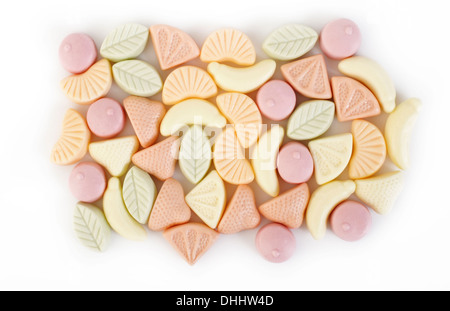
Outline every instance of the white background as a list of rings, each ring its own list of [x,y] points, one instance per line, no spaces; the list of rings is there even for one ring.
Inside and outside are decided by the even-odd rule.
[[[450,105],[447,94],[450,87],[448,34],[450,23],[444,1],[287,1],[248,1],[238,0],[216,1],[87,1],[12,1],[0,11],[0,28],[2,44],[0,49],[1,113],[0,251],[0,289],[87,290],[417,290],[450,289],[450,208],[449,197]],[[275,28],[288,23],[303,23],[319,31],[327,22],[340,17],[350,18],[360,26],[364,41],[358,54],[373,58],[385,67],[396,84],[399,101],[413,96],[423,99],[423,108],[413,133],[410,147],[412,167],[406,174],[405,188],[391,213],[385,216],[373,215],[373,227],[364,239],[350,244],[339,239],[329,230],[323,240],[315,241],[304,226],[293,231],[297,241],[297,251],[290,260],[282,264],[272,264],[260,257],[253,246],[256,229],[231,236],[221,236],[208,252],[191,268],[158,233],[150,232],[146,242],[131,242],[115,234],[106,253],[98,253],[82,247],[72,230],[72,214],[75,201],[68,189],[67,181],[71,168],[52,165],[49,160],[50,151],[58,137],[64,112],[70,107],[82,108],[70,103],[59,90],[59,81],[67,74],[60,66],[57,52],[60,41],[70,32],[85,32],[91,35],[99,46],[109,31],[124,22],[137,22],[148,26],[158,23],[169,24],[190,33],[200,46],[210,32],[223,27],[235,27],[248,34],[256,46],[259,59],[266,57],[260,47],[265,37]],[[146,51],[149,61],[155,58],[150,45]],[[268,198],[258,195],[259,204]]]

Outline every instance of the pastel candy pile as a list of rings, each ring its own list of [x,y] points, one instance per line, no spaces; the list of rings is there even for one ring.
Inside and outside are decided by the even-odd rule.
[[[76,105],[88,105],[87,109],[68,108],[63,120],[61,134],[51,153],[51,161],[58,165],[73,166],[69,179],[69,188],[76,201],[73,220],[76,235],[85,246],[101,251],[108,249],[112,233],[134,241],[146,240],[150,234],[161,234],[181,257],[192,265],[204,255],[221,235],[234,234],[247,230],[255,230],[255,250],[267,261],[277,263],[289,260],[296,252],[296,235],[303,223],[316,241],[325,238],[328,230],[344,241],[358,241],[370,232],[372,211],[384,216],[393,208],[403,188],[403,170],[410,168],[409,143],[421,104],[420,99],[410,98],[398,104],[394,83],[385,70],[374,60],[357,54],[362,43],[360,28],[350,19],[339,19],[329,23],[319,32],[305,25],[291,24],[280,26],[267,36],[262,45],[265,55],[257,55],[254,44],[244,32],[231,28],[220,29],[210,33],[201,45],[181,29],[162,24],[149,26],[133,23],[117,26],[98,46],[88,34],[74,33],[64,38],[59,48],[60,65],[70,73],[59,83],[68,100]],[[333,123],[349,123],[350,132],[332,131]],[[124,94],[122,102],[110,96],[112,86]],[[144,59],[152,48],[158,62],[152,65]],[[384,129],[380,129],[373,118],[383,116],[386,120]],[[337,68],[332,68],[330,59],[338,60]],[[127,123],[133,132],[123,133]],[[393,172],[386,163],[398,166]],[[179,179],[173,178],[179,166]],[[272,78],[278,73],[281,79]]]

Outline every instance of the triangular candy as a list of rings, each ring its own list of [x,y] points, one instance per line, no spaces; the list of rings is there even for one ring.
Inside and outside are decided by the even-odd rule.
[[[365,86],[361,83],[349,77],[332,77],[331,82],[334,99],[336,106],[337,119],[341,122],[380,115],[381,110],[378,101],[372,92]]]
[[[185,203],[184,192],[182,185],[176,180],[172,178],[168,178],[163,184],[159,192],[151,212],[148,224],[149,229],[155,231],[161,231],[173,226],[186,223],[190,220],[191,215],[191,211],[188,205]]]
[[[368,177],[372,175],[378,171],[384,163],[387,153],[385,140],[380,130],[370,122],[362,120],[354,120],[352,123],[352,132],[354,140],[353,154],[349,164],[349,177],[352,179],[360,179]]]
[[[189,223],[181,225],[175,226],[168,229],[163,232],[163,236],[188,263],[192,265],[209,249],[218,237],[219,235],[216,231],[209,228],[206,225],[198,223]]]
[[[299,228],[303,221],[305,211],[308,204],[310,195],[308,185],[303,183],[261,205],[259,208],[260,213],[265,217],[271,221],[283,224],[290,228]]]
[[[281,70],[284,77],[292,86],[296,90],[301,94],[307,97],[318,99],[330,99],[332,96],[330,84],[328,77],[327,69],[324,58],[322,54],[318,54],[310,57],[301,59],[281,66]]]
[[[343,172],[349,162],[352,153],[353,145],[353,139],[352,134],[348,133],[330,136],[310,141],[308,145],[314,161],[316,182],[321,185],[333,180]]]
[[[89,152],[92,158],[98,163],[105,167],[112,176],[119,177],[125,174],[131,161],[132,155],[139,149],[139,143],[136,136],[128,136],[96,142],[91,143],[89,146]]]
[[[152,145],[157,140],[159,133],[159,126],[166,112],[166,110],[163,104],[159,102],[150,100],[146,98],[137,96],[130,96],[125,98],[123,102],[124,107],[131,122],[133,128],[137,136],[142,147],[146,148]]]
[[[188,205],[210,228],[215,229],[223,213],[226,202],[226,195],[224,183],[216,171],[213,170],[194,188],[186,195],[185,200]]]
[[[259,224],[261,219],[260,215],[256,207],[255,197],[252,188],[247,185],[239,185],[229,203],[217,228],[219,233],[228,234],[237,233],[244,230],[256,228]]]
[[[133,155],[132,159],[132,163],[160,180],[165,180],[173,176],[175,169],[179,151],[180,139],[175,136],[170,136],[164,140],[143,150],[140,151]]]
[[[376,212],[381,215],[386,214],[392,209],[396,200],[403,188],[403,175],[401,171],[396,171],[394,172],[386,173],[378,176],[365,179],[356,180],[356,189],[355,194]]]
[[[171,72],[164,82],[164,86],[162,92],[162,99],[165,105],[173,105],[185,99],[192,98],[197,98],[206,99],[215,96],[217,93],[217,87],[210,75],[204,70],[198,67],[192,66],[184,66],[178,68]]]
[[[200,51],[195,41],[186,33],[176,28],[166,25],[154,25],[149,28],[154,48],[162,70],[165,70],[179,65],[189,61],[199,56]]]

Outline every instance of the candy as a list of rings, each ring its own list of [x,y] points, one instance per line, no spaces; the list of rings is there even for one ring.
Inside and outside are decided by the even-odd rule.
[[[162,103],[150,100],[146,98],[135,96],[129,96],[124,99],[123,104],[136,134],[142,147],[146,148],[152,145],[157,140],[159,133],[159,126],[166,112],[166,110]]]
[[[280,263],[285,261],[292,257],[295,251],[296,247],[296,243],[295,238],[291,231],[286,227],[280,224],[275,223],[271,223],[260,228],[256,236],[255,242],[256,248],[261,255],[267,260],[274,263]]]
[[[212,170],[209,174],[186,195],[185,200],[188,205],[203,221],[207,225],[211,228],[215,229],[222,216],[226,202],[226,197],[225,186],[222,180],[216,171]]]
[[[130,168],[125,177],[123,185],[123,199],[126,207],[131,216],[138,222],[142,224],[147,223],[154,203],[156,198],[157,190],[155,184],[149,174],[135,166]]]
[[[405,170],[409,167],[409,142],[413,127],[418,117],[418,114],[421,107],[421,101],[415,98],[411,98],[401,103],[387,118],[385,128],[385,134],[388,153],[390,158],[398,168]]]
[[[217,228],[218,233],[229,234],[237,233],[241,231],[255,228],[259,225],[261,218],[256,206],[255,197],[253,191],[249,185],[239,185],[228,204]]]
[[[139,149],[139,144],[136,136],[126,136],[102,141],[94,142],[89,145],[89,152],[92,158],[98,163],[105,167],[109,173],[113,176],[119,177],[125,174],[131,161],[131,156]]]
[[[221,94],[216,97],[216,102],[221,112],[234,127],[238,140],[242,147],[249,148],[255,144],[259,136],[261,130],[262,120],[261,114],[255,102],[248,96],[244,94],[232,92],[233,93],[225,93]]]
[[[176,161],[178,157],[180,145],[180,139],[175,136],[170,136],[162,141],[134,154],[131,159],[134,165],[135,165],[154,176],[160,180],[165,180],[173,176],[175,171]]]
[[[79,202],[75,207],[73,217],[73,226],[76,234],[81,243],[87,247],[103,252],[108,248],[110,241],[111,233],[111,229],[101,209],[93,205]]]
[[[256,55],[254,47],[250,39],[241,31],[234,29],[221,29],[212,33],[206,38],[201,50],[200,59],[204,62],[224,62],[228,61],[244,66],[250,66],[254,64],[256,59]]]
[[[173,105],[186,99],[193,98],[197,98],[206,99],[215,96],[217,93],[217,87],[209,74],[201,68],[193,66],[184,66],[176,69],[171,72],[166,79],[162,91],[162,100],[165,105]]]
[[[112,83],[112,77],[111,66],[108,60],[102,59],[94,64],[86,71],[80,74],[72,75],[65,78],[61,81],[60,85],[65,95],[73,102],[82,105],[88,105],[105,96],[110,90]]]
[[[296,142],[289,142],[283,146],[280,150],[278,154],[277,161],[277,166],[278,172],[281,178],[285,181],[292,184],[297,184],[307,182],[311,177],[313,173],[314,167],[314,163],[311,154],[306,146],[300,143]]]
[[[352,21],[348,19],[338,19],[327,24],[322,30],[320,34],[320,47],[324,54],[330,58],[340,60],[354,55],[359,49],[361,42],[361,34],[357,25]]]
[[[72,33],[64,38],[60,45],[59,50],[59,56],[60,62],[64,69],[71,73],[75,74],[79,74],[85,71],[96,61],[97,57],[97,49],[95,43],[91,37],[83,33]]]
[[[338,237],[346,241],[357,241],[364,237],[370,228],[372,221],[370,212],[366,206],[356,201],[346,201],[341,203],[334,209],[329,218],[331,229]]]
[[[306,213],[306,223],[308,228],[314,239],[319,240],[325,236],[328,217],[337,204],[347,199],[354,192],[356,187],[354,181],[348,180],[346,181],[333,181],[324,185],[320,186],[312,193]]]
[[[299,140],[307,140],[316,138],[326,132],[330,127],[334,119],[335,109],[335,105],[333,102],[324,100],[313,100],[304,102],[298,106],[289,118],[287,128],[287,136],[292,139]]]
[[[356,180],[356,195],[377,213],[381,215],[388,214],[393,207],[396,200],[403,188],[403,175],[401,171],[394,171],[377,176],[365,179]]]
[[[317,184],[321,185],[333,180],[341,174],[347,166],[352,155],[353,143],[353,136],[349,133],[343,133],[345,134],[334,135],[310,141],[308,146],[314,160],[315,170],[315,176]]]
[[[323,55],[319,54],[310,57],[301,59],[281,66],[281,71],[286,81],[290,83],[293,88],[301,94],[307,97],[318,99],[330,99],[332,96],[326,65]]]
[[[146,97],[152,96],[159,92],[162,88],[162,81],[159,74],[153,66],[141,60],[127,60],[116,63],[112,67],[113,75],[115,81],[120,88],[131,95]]]
[[[258,91],[256,101],[261,112],[264,116],[272,120],[279,121],[286,119],[291,114],[295,107],[296,103],[296,96],[294,91],[289,84],[281,80],[271,80],[263,85]]]
[[[124,203],[122,196],[122,192],[120,179],[116,177],[110,177],[107,188],[103,197],[103,208],[106,218],[112,229],[124,238],[137,241],[141,241],[145,239],[147,235],[146,231],[129,213]]]
[[[125,125],[125,113],[120,103],[115,100],[111,98],[102,98],[90,105],[87,114],[86,118],[89,128],[93,134],[99,137],[106,138],[111,138],[119,134],[123,129]]]
[[[53,163],[60,165],[68,165],[73,164],[82,159],[87,152],[91,134],[84,118],[80,113],[73,109],[68,109],[64,117],[62,127],[62,132],[57,142],[53,147],[50,158]]]
[[[349,177],[353,179],[362,179],[373,175],[380,169],[384,162],[386,157],[386,145],[385,140],[380,130],[376,126],[365,120],[354,120],[352,123],[352,134],[354,139],[353,154],[349,163]]]
[[[146,46],[149,34],[148,27],[134,23],[129,23],[119,26],[109,33],[104,40],[100,49],[100,53],[103,57],[115,62],[117,62],[128,59],[136,58],[142,53]]]
[[[175,226],[168,229],[163,232],[163,236],[186,261],[191,265],[195,264],[200,257],[208,250],[217,239],[219,235],[216,231],[209,228],[203,224],[197,223],[190,223],[186,224]]]
[[[190,125],[195,124],[209,127],[222,128],[226,125],[226,120],[220,113],[216,106],[208,101],[201,99],[188,99],[175,105],[168,110],[161,123],[160,130],[161,135],[166,136],[174,134],[186,125]]]
[[[384,112],[391,113],[395,107],[396,91],[392,80],[384,69],[376,62],[368,58],[360,56],[354,56],[339,62],[338,67],[339,71],[344,74],[361,82],[371,90],[377,98]]]
[[[149,218],[148,225],[149,229],[155,231],[162,231],[173,226],[189,222],[191,215],[191,211],[187,203],[186,205],[184,191],[182,186],[176,179],[170,178],[163,182],[163,184],[158,194]]]
[[[317,41],[318,35],[316,31],[309,27],[298,24],[290,24],[278,28],[269,35],[265,40],[262,47],[265,53],[274,59],[286,61],[295,59],[301,57],[312,49]]]
[[[179,165],[182,173],[191,183],[196,184],[206,175],[211,164],[212,154],[210,141],[205,132],[200,125],[192,125],[189,129],[183,136],[181,140],[179,159]]]
[[[279,192],[279,184],[276,169],[276,161],[279,149],[284,137],[284,129],[279,124],[274,125],[266,132],[261,136],[251,155],[251,163],[254,170],[255,178],[257,183],[264,192],[273,197],[277,196]]]
[[[233,128],[229,126],[218,135],[214,145],[213,158],[215,168],[222,179],[227,182],[233,184],[250,184],[254,179],[254,174],[250,162],[245,158],[245,154],[237,139]]]
[[[333,77],[331,80],[332,89],[336,106],[337,119],[341,122],[380,115],[380,107],[377,99],[369,89],[359,82],[351,78],[345,77]]]
[[[274,222],[280,223],[290,228],[299,228],[303,222],[303,218],[309,199],[309,189],[307,184],[303,183],[266,202],[259,207],[259,210],[262,215],[268,219]]]
[[[272,77],[276,68],[276,62],[271,59],[265,59],[251,66],[242,68],[233,67],[215,62],[210,63],[207,68],[207,69],[219,87],[226,91],[248,93],[257,89]]]
[[[102,197],[106,187],[106,178],[105,173],[102,167],[94,162],[81,162],[76,165],[73,169],[69,177],[69,187],[72,193],[77,200],[84,202],[90,203],[94,202],[98,200]]]
[[[164,70],[180,65],[193,59],[199,57],[200,51],[194,40],[186,33],[174,27],[166,25],[151,25],[150,31],[153,44],[161,69]]]

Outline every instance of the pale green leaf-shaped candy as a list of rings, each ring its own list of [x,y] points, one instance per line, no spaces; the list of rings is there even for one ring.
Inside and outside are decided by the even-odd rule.
[[[126,60],[114,64],[112,68],[115,82],[119,85],[120,88],[129,94],[138,96],[147,97],[151,96],[159,92],[162,88],[162,81],[160,75],[154,67],[144,61],[138,60]]]
[[[102,211],[97,207],[91,204],[90,204],[80,202],[76,204],[73,217],[74,229],[79,240],[87,247],[101,251],[103,251],[108,247],[111,234],[111,229]]]
[[[156,197],[157,191],[154,181],[148,173],[137,167],[133,166],[126,174],[123,185],[123,196],[124,202],[129,212],[133,218],[141,224],[147,224]]]
[[[211,143],[200,125],[192,125],[189,129],[183,136],[181,143],[179,157],[179,162],[180,168],[183,174],[188,180],[194,184],[197,184],[206,175],[211,163]]]
[[[134,23],[130,23],[119,26],[107,35],[107,36],[103,42],[100,51],[101,56],[115,62],[138,57],[142,53],[147,43],[149,35],[149,29],[142,25]]]
[[[303,25],[295,24],[290,24],[281,27],[272,32],[263,43],[263,49],[266,54],[275,59],[280,60],[292,60],[301,57],[312,49],[317,41],[318,37],[318,33],[311,28]]]
[[[321,135],[327,131],[333,122],[335,111],[335,105],[333,102],[324,100],[310,100],[312,101],[307,101],[298,106],[289,119],[287,127],[287,136],[292,139],[299,140],[307,140],[315,138]]]

